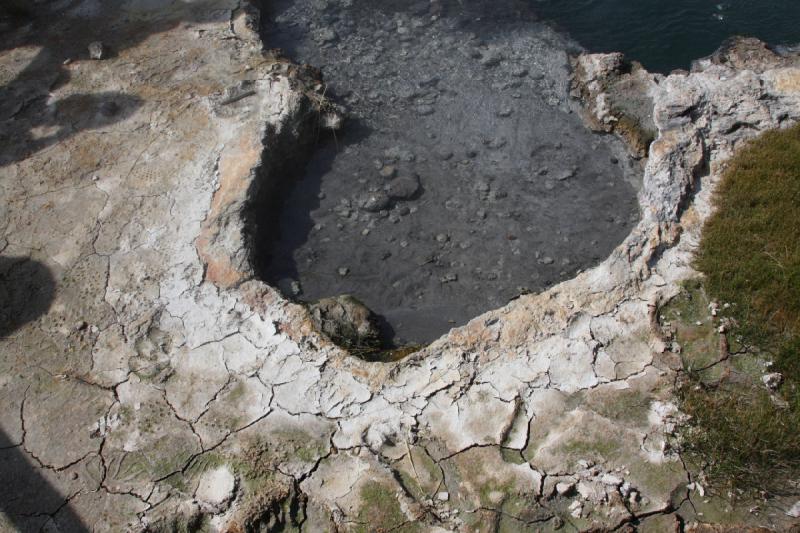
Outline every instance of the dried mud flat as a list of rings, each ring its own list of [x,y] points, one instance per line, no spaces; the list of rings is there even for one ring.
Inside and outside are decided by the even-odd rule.
[[[533,531],[635,528],[661,532],[709,520],[789,528],[784,500],[756,515],[717,507],[688,486],[692,476],[668,442],[679,417],[671,398],[679,360],[660,339],[655,313],[693,273],[689,261],[720,169],[735,147],[761,131],[796,121],[800,113],[800,70],[797,57],[777,57],[756,41],[742,41],[688,73],[656,78],[640,71],[627,74],[616,55],[587,55],[575,60],[576,89],[594,126],[634,139],[648,116],[656,129],[639,194],[640,222],[601,264],[542,293],[526,296],[475,318],[399,364],[368,363],[348,355],[315,331],[307,312],[252,276],[245,215],[252,202],[285,176],[286,156],[309,141],[327,110],[316,73],[261,51],[257,8],[240,2],[140,2],[73,2],[43,6],[35,21],[5,26],[0,58],[2,160],[0,170],[3,319],[0,346],[0,473],[0,530],[42,531],[305,530]],[[108,46],[106,59],[91,61],[87,47],[94,40]],[[644,112],[640,117],[625,106],[635,96]]]

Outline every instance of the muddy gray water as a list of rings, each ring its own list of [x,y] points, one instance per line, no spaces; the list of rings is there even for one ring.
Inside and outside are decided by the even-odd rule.
[[[336,138],[322,139],[306,169],[283,196],[277,235],[263,236],[257,245],[261,277],[302,302],[345,293],[355,295],[384,319],[385,339],[396,345],[429,341],[524,292],[541,290],[602,260],[628,233],[639,217],[634,186],[639,167],[622,156],[622,148],[615,139],[588,132],[568,99],[568,41],[536,21],[523,2],[465,3],[297,0],[273,2],[264,30],[269,47],[280,47],[295,60],[322,68],[330,96],[348,108],[348,123]]]

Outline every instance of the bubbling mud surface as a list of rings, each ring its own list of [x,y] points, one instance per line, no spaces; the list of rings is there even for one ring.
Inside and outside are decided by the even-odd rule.
[[[385,341],[390,345],[427,342],[520,294],[543,289],[599,262],[626,236],[639,217],[635,185],[641,171],[637,163],[626,158],[618,140],[588,131],[568,98],[568,41],[537,20],[523,2],[434,2],[281,0],[272,3],[263,29],[268,46],[282,49],[292,58],[321,68],[327,85],[327,95],[346,107],[348,120],[342,132],[321,140],[310,161],[286,190],[273,234],[258,236],[255,252],[261,277],[297,300],[304,301],[351,293],[382,318]]]

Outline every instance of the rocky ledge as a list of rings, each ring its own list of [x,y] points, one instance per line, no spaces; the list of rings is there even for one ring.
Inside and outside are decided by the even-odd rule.
[[[436,531],[674,529],[706,530],[703,492],[670,444],[679,415],[671,391],[681,363],[661,336],[657,311],[694,275],[690,258],[721,170],[733,150],[762,131],[789,124],[800,118],[800,57],[778,56],[756,41],[739,40],[685,72],[660,77],[630,66],[617,54],[576,57],[575,93],[584,96],[594,126],[624,134],[645,160],[639,226],[602,264],[541,294],[524,296],[473,320],[399,363],[369,363],[351,356],[317,331],[310,313],[252,277],[248,254],[251,200],[265,194],[305,157],[318,124],[335,128],[340,119],[325,98],[318,73],[261,50],[257,8],[236,0],[154,3],[143,0],[87,1],[41,7],[49,18],[9,24],[0,58],[2,124],[0,278],[5,305],[0,342],[0,469],[6,482],[0,490],[0,528],[27,531],[272,531]],[[751,519],[776,528],[789,526],[791,518],[780,509]]]

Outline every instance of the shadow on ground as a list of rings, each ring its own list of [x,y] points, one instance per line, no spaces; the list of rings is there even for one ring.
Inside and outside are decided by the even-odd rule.
[[[0,157],[1,167],[24,159],[83,130],[102,128],[121,121],[132,115],[142,104],[142,100],[134,95],[116,91],[81,91],[56,100],[52,92],[71,83],[71,69],[79,62],[91,61],[88,49],[90,43],[97,41],[103,44],[104,60],[114,60],[125,50],[135,46],[155,34],[167,31],[183,24],[211,22],[230,17],[230,12],[211,1],[194,2],[190,4],[174,0],[160,3],[143,0],[114,0],[100,3],[83,0],[60,2],[25,3],[15,0],[0,3],[0,53],[14,54],[8,63],[22,66],[17,72],[0,72],[0,143],[4,148]],[[135,65],[120,66],[127,71]]]
[[[42,513],[43,508],[54,514],[59,512],[59,520],[68,525],[62,531],[73,533],[88,532],[88,529],[66,503],[66,496],[60,493],[43,475],[44,470],[32,464],[20,442],[13,442],[0,427],[0,513],[19,531],[39,531],[51,517]],[[0,337],[7,337],[26,324],[34,321],[48,312],[55,295],[55,282],[49,269],[41,263],[25,257],[0,257]],[[0,530],[4,522],[0,516]]]

